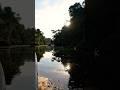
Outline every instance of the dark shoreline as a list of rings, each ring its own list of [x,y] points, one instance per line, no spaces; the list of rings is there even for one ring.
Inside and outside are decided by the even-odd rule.
[[[4,49],[16,47],[34,47],[34,45],[11,45],[9,46],[0,46],[0,49]]]

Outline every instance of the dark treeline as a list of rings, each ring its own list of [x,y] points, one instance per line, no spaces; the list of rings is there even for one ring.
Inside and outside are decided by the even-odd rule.
[[[116,61],[119,56],[117,52],[120,50],[119,48],[120,44],[119,43],[120,39],[119,22],[118,24],[119,18],[119,10],[118,5],[114,6],[112,1],[110,0],[102,0],[98,1],[94,0],[85,0],[82,5],[80,3],[76,3],[69,8],[69,13],[71,18],[70,20],[71,24],[69,27],[65,26],[63,26],[62,30],[53,30],[53,33],[55,33],[54,37],[53,35],[54,43],[55,47],[59,47],[59,50],[56,49],[56,53],[53,54],[57,56],[63,58],[72,57],[76,57],[79,61],[78,65],[79,64],[82,70],[78,73],[82,73],[82,82],[84,83],[83,87],[97,87],[90,90],[112,90],[112,86],[113,70],[112,68],[113,64],[113,58],[115,63]],[[90,89],[85,89],[88,90]]]
[[[36,46],[35,49],[37,60],[39,62],[41,58],[42,58],[44,53],[45,53],[46,47],[44,46]]]
[[[63,26],[62,30],[60,30],[54,31],[52,32],[56,34],[53,36],[54,41],[54,45],[57,46],[61,46],[71,48],[74,46],[74,47],[78,47],[79,43],[80,43],[79,41],[83,42],[82,41],[83,37],[82,32],[83,34],[84,25],[83,27],[84,17],[84,11],[85,11],[83,6],[79,3],[76,3],[69,8],[69,12],[71,19],[70,21],[71,25],[69,27],[65,26]]]
[[[45,42],[43,34],[38,28],[37,30],[34,28],[26,28],[25,25],[21,24],[20,21],[22,19],[19,14],[18,14],[14,12],[13,12],[11,7],[6,7],[2,8],[0,5],[0,46],[15,45],[33,45],[38,44],[36,45],[45,44]]]

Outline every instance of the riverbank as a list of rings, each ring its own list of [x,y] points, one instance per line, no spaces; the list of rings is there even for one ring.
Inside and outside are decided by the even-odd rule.
[[[79,55],[77,50],[75,49],[77,48],[72,48],[68,47],[70,48],[62,47],[55,47],[54,50],[54,55],[58,57],[69,58],[70,56],[70,58],[74,57],[73,58],[78,56],[75,55]]]
[[[9,46],[0,46],[0,49],[4,49],[17,47],[34,47],[31,45],[11,45]]]

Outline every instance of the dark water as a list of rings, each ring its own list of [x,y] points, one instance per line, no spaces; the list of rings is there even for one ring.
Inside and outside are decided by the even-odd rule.
[[[92,60],[88,58],[90,57],[85,56],[85,57],[81,55],[80,57],[76,55],[76,57],[73,57],[69,55],[69,52],[66,57],[66,55],[62,54],[64,52],[58,52],[59,50],[52,49],[48,48],[47,49],[43,47],[37,47],[36,50],[36,57],[38,72],[38,77],[41,77],[41,81],[42,81],[44,77],[45,79],[51,81],[55,88],[59,88],[54,90],[110,90],[113,88],[108,85],[112,85],[111,82],[112,82],[111,80],[112,76],[111,73],[112,71],[107,67],[111,65],[110,64],[98,63],[92,63]]]
[[[3,79],[0,79],[1,86],[0,87],[3,87],[7,89],[5,90],[36,90],[36,85],[35,68],[35,55],[34,48],[28,47],[14,47],[10,48],[10,47],[8,48],[3,48],[5,49],[1,48],[0,51],[0,59],[1,67],[3,68],[0,68],[1,74],[0,78],[1,77]]]
[[[89,62],[81,59],[83,58],[73,57],[67,57],[62,55],[52,48],[50,47],[38,47],[34,48],[28,47],[14,47],[10,48],[1,48],[0,51],[0,90],[36,90],[38,82],[37,79],[36,73],[38,73],[38,77],[43,77],[51,81],[54,86],[54,87],[59,88],[54,90],[108,90],[108,88],[112,88],[108,86],[111,85],[111,79],[110,75],[111,70],[108,67],[106,68],[103,67],[106,65],[102,64],[93,65],[95,64],[86,63]],[[88,60],[88,58],[86,57],[87,59],[85,60]]]

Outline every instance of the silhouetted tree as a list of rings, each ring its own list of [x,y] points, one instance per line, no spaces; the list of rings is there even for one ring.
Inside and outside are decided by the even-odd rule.
[[[77,58],[75,57],[79,57],[80,63],[78,64],[82,67],[81,70],[83,71],[82,73],[86,72],[87,75],[84,81],[85,83],[85,88],[86,86],[89,90],[89,87],[98,87],[98,90],[108,90],[106,89],[112,90],[112,88],[108,85],[112,85],[112,79],[111,81],[112,75],[112,71],[113,73],[111,66],[112,66],[113,58],[116,62],[116,59],[115,58],[119,56],[117,52],[119,52],[120,48],[119,47],[120,34],[119,27],[119,11],[118,9],[119,5],[113,5],[113,2],[108,0],[102,0],[98,1],[94,0],[85,0],[84,4],[86,4],[83,6],[78,3],[73,4],[75,5],[70,6],[69,11],[71,18],[70,20],[71,24],[67,29],[64,26],[59,32],[55,33],[54,38],[54,45],[58,47],[63,47],[59,50],[57,50],[57,55],[61,55],[61,57],[68,57],[68,55]],[[72,53],[70,52],[74,52],[74,54]],[[72,50],[69,49],[73,48]],[[69,52],[66,51],[70,50]]]
[[[0,8],[0,45],[21,45],[25,44],[30,45],[35,43],[35,29],[29,28],[26,29],[24,25],[20,23],[21,18],[20,15],[12,11],[13,10],[9,7],[7,7],[1,8],[1,5]]]

